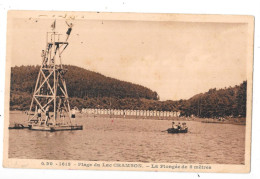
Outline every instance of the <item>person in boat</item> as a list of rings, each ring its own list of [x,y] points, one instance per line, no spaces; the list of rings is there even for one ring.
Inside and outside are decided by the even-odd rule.
[[[185,129],[187,128],[185,121],[183,124],[182,122],[182,128]]]
[[[175,122],[172,122],[172,128],[175,128]]]
[[[177,129],[180,130],[181,130],[181,126],[180,121],[177,126]]]

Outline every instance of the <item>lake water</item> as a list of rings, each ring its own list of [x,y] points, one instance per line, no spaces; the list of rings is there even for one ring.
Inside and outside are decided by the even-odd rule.
[[[78,124],[83,124],[83,130],[75,131],[43,132],[45,131],[32,131],[27,129],[19,130],[9,130],[9,158],[32,159],[69,160],[102,161],[136,162],[183,163],[224,164],[244,164],[245,146],[245,126],[241,125],[224,124],[204,123],[192,121],[186,121],[190,133],[182,134],[170,134],[161,131],[171,127],[171,120],[130,119],[112,118],[101,118],[87,117],[81,114],[77,116],[78,118]],[[10,122],[26,123],[27,117],[23,112],[10,112]]]

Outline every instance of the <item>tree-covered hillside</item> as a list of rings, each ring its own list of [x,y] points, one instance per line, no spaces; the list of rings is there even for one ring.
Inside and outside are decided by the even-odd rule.
[[[231,116],[238,117],[236,116],[245,117],[246,115],[246,105],[247,97],[246,99],[247,89],[247,83],[245,80],[241,85],[233,87],[231,87],[223,89],[216,90],[216,88],[212,89],[205,93],[196,95],[186,101],[186,103],[183,109],[182,110],[184,115],[193,115],[191,114],[201,117],[214,117]]]
[[[149,99],[158,100],[158,96],[157,93],[147,88],[140,85],[134,84],[127,82],[114,79],[79,67],[67,65],[65,65],[65,69],[67,69],[67,73],[65,73],[65,77],[67,85],[68,92],[70,97],[76,97],[85,99],[88,98],[96,98],[109,97],[122,99],[125,98],[132,98],[136,99],[141,98]],[[20,67],[11,67],[11,92],[16,93],[24,92],[32,95],[36,81],[40,66],[22,66]]]
[[[180,111],[183,116],[214,117],[222,117],[227,116],[242,117],[246,117],[246,105],[247,83],[245,80],[241,85],[222,89],[211,89],[207,92],[196,95],[187,100],[171,101],[172,100],[163,101],[159,101],[157,93],[145,87],[127,82],[122,81],[107,77],[98,73],[74,66],[66,66],[68,71],[65,75],[71,106],[77,106],[79,109],[84,108],[103,108],[126,109],[160,110],[163,111]],[[20,67],[13,67],[11,70],[11,85],[10,108],[12,110],[28,110],[39,70],[40,66],[22,66]]]

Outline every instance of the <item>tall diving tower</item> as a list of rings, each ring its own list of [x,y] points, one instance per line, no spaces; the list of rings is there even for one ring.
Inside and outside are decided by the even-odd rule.
[[[64,75],[67,71],[64,67],[62,63],[62,54],[69,44],[67,41],[68,37],[65,41],[61,41],[61,34],[54,31],[46,33],[46,46],[45,50],[42,50],[42,61],[41,65],[36,82],[29,111],[28,112],[28,121],[29,129],[36,130],[56,131],[57,130],[81,130],[83,126],[77,125],[73,122],[71,116],[71,111],[69,102],[69,98],[65,80]]]

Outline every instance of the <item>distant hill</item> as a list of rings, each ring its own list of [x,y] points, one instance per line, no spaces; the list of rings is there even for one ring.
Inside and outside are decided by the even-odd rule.
[[[92,98],[114,98],[123,99],[127,98],[136,99],[142,98],[150,100],[158,100],[158,96],[157,92],[153,91],[148,88],[135,84],[127,82],[104,76],[104,75],[91,71],[79,67],[68,65],[64,65],[68,72],[65,74],[66,84],[67,82],[68,95],[72,98],[80,98],[85,100]],[[18,67],[11,67],[11,97],[15,96],[27,97],[32,95],[36,81],[40,66],[22,66]],[[15,103],[15,101],[10,101]]]
[[[68,92],[70,97],[86,98],[105,97],[115,97],[120,99],[127,98],[136,98],[134,99],[142,98],[149,99],[158,100],[158,96],[157,92],[153,91],[148,88],[135,84],[123,81],[118,80],[113,78],[107,77],[98,73],[91,71],[79,67],[68,65],[64,65],[68,72],[65,75],[67,86]],[[30,94],[33,92],[39,70],[40,66],[22,66],[18,67],[11,67],[11,91],[24,92]]]
[[[201,117],[220,117],[225,116],[244,117],[246,116],[246,112],[247,90],[247,81],[244,81],[242,84],[227,88],[217,90],[216,88],[210,89],[208,92],[204,93],[198,94],[187,100],[185,106],[182,110],[183,114],[188,115],[186,116],[193,115]]]
[[[103,108],[126,109],[160,110],[163,111],[180,111],[182,116],[213,117],[221,117],[225,116],[244,117],[246,116],[246,105],[247,85],[246,81],[239,85],[222,89],[218,89],[214,88],[204,93],[198,94],[186,100],[182,100],[174,101],[170,100],[164,101],[159,101],[157,93],[143,86],[110,78],[95,72],[90,71],[79,67],[67,65],[66,67],[68,71],[65,75],[71,106],[77,106],[79,109],[84,108]],[[21,66],[11,68],[11,85],[10,110],[28,110],[36,81],[37,76],[40,66]]]

